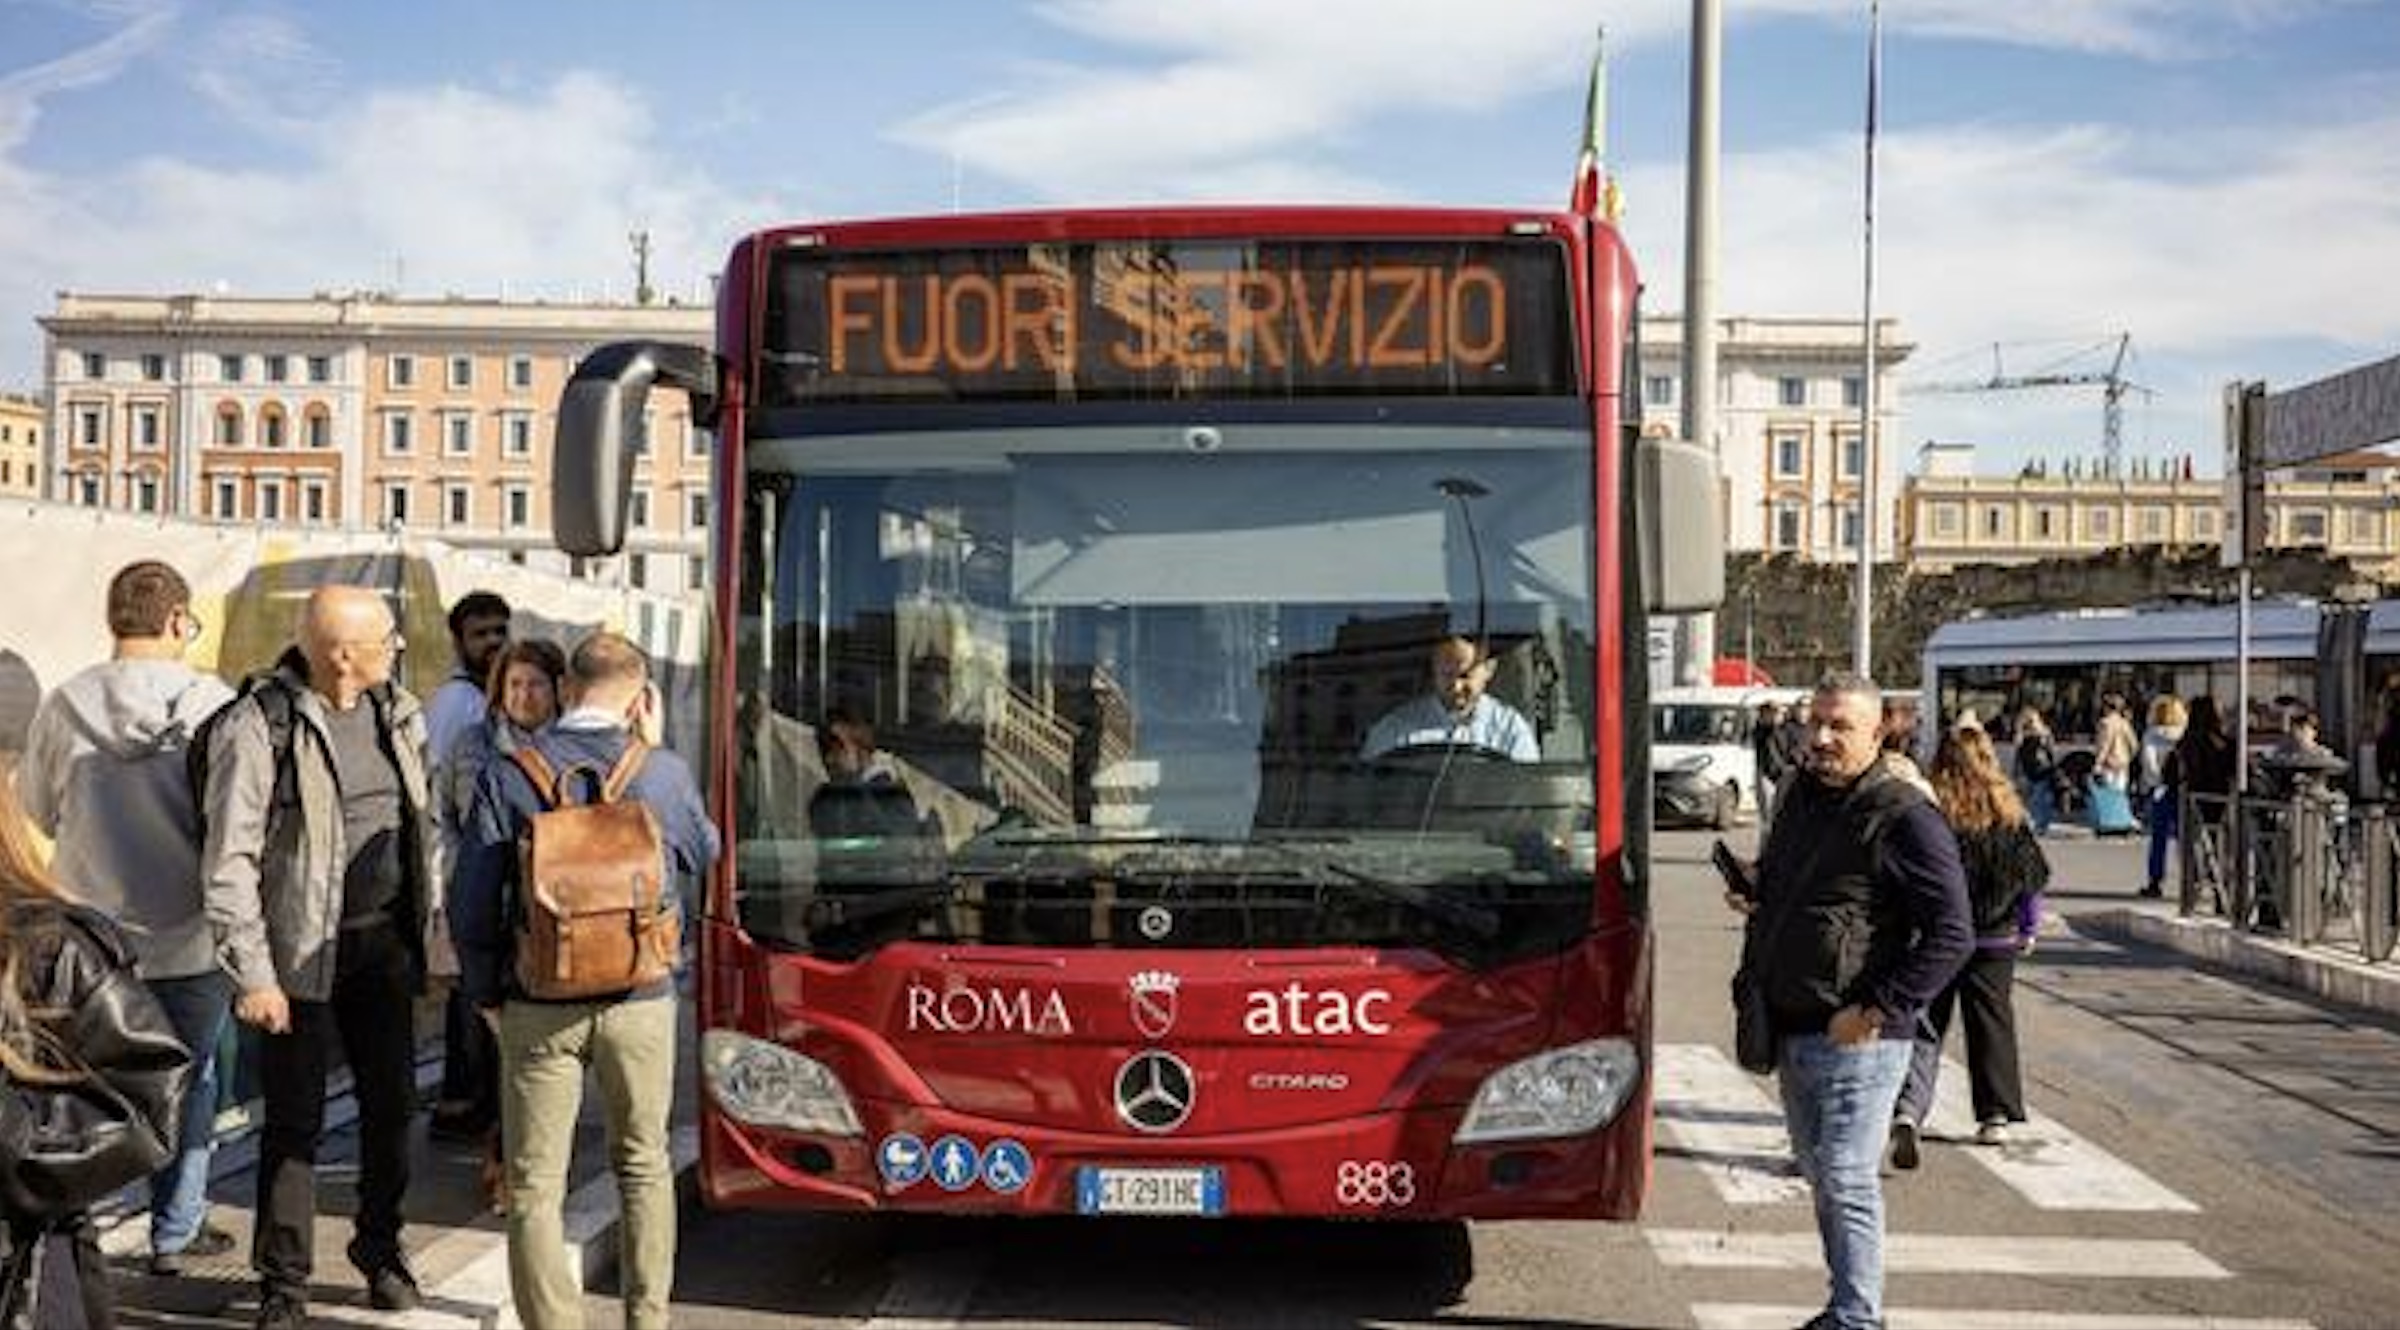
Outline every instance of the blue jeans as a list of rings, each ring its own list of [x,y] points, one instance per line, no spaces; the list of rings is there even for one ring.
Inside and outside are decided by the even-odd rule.
[[[1828,1319],[1841,1330],[1860,1330],[1881,1325],[1883,1278],[1883,1203],[1879,1167],[1895,1104],[1910,1063],[1911,1042],[1878,1038],[1869,1044],[1844,1047],[1819,1034],[1784,1037],[1779,1052],[1779,1084],[1789,1133],[1800,1170],[1809,1183],[1829,1275]]]
[[[213,972],[195,976],[151,980],[146,984],[166,1016],[177,1038],[192,1053],[192,1073],[187,1083],[177,1141],[177,1154],[151,1180],[151,1244],[154,1254],[180,1253],[196,1236],[206,1215],[217,1098],[217,1049],[231,1012],[232,988],[224,974]]]
[[[2056,797],[2053,782],[2046,780],[2027,780],[2020,783],[2029,818],[2037,835],[2046,834],[2056,815]]]
[[[2162,786],[2151,794],[2149,827],[2150,837],[2147,866],[2147,885],[2160,885],[2165,875],[2169,845],[2179,834],[2179,800]]]

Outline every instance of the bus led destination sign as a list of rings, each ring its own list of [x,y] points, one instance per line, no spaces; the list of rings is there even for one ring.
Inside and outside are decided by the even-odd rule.
[[[1064,245],[868,253],[797,251],[780,256],[771,276],[762,392],[767,405],[888,400],[1063,400],[1290,396],[1558,394],[1573,391],[1570,326],[1561,255],[1551,242],[1351,242]]]

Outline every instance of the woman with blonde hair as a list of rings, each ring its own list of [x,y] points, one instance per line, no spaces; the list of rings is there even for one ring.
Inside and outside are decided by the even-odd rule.
[[[1929,776],[1942,812],[1958,840],[1977,940],[1975,951],[1952,983],[1933,1000],[1918,1028],[1909,1074],[1896,1107],[1892,1131],[1892,1163],[1903,1170],[1917,1167],[1919,1127],[1932,1107],[1942,1048],[1954,1008],[1962,1013],[1977,1143],[2002,1144],[2009,1126],[2026,1119],[2011,992],[2016,958],[2033,948],[2050,867],[2015,789],[2001,769],[1988,736],[1980,730],[1953,729],[1939,745]]]
[[[66,900],[36,852],[10,777],[0,776],[0,1327],[82,1327],[114,1324],[106,1272],[86,1210],[128,1183],[148,1177],[171,1157],[190,1057],[135,969],[129,945],[110,919]]]
[[[2149,838],[2146,885],[2137,893],[2144,898],[2160,898],[2169,844],[2179,836],[2179,795],[2169,778],[2169,761],[2185,731],[2188,716],[2184,703],[2172,694],[2162,694],[2151,702],[2136,771],[2146,801]]]

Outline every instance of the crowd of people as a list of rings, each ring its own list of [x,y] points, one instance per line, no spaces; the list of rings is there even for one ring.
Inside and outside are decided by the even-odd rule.
[[[218,1102],[218,1048],[231,1020],[256,1029],[262,1114],[250,1262],[260,1281],[256,1325],[274,1330],[307,1324],[328,1072],[338,1052],[358,1102],[358,1199],[347,1253],[377,1310],[408,1311],[423,1298],[405,1249],[418,999],[432,980],[450,986],[437,1133],[486,1139],[490,1202],[507,1213],[512,1294],[528,1324],[573,1328],[584,1318],[561,1236],[563,1196],[585,1068],[596,1068],[626,1222],[623,1302],[628,1326],[665,1325],[676,1234],[667,1118],[673,1094],[676,997],[672,978],[558,990],[517,963],[519,846],[540,843],[544,821],[566,807],[637,804],[661,833],[626,875],[658,896],[639,906],[677,937],[681,904],[721,849],[688,766],[659,746],[659,698],[640,648],[610,631],[561,645],[511,636],[511,607],[489,592],[463,596],[448,616],[456,670],[423,707],[394,677],[405,642],[381,593],[360,586],[321,586],[306,599],[293,644],[272,667],[232,688],[184,661],[202,631],[187,582],[168,564],[146,559],[119,570],[106,593],[112,656],[63,682],[36,711],[21,759],[0,783],[0,1079],[0,1327],[112,1325],[110,1290],[89,1217],[92,1205],[148,1176],[150,1273],[171,1279],[238,1242],[208,1215],[208,1184]],[[28,828],[54,844],[46,863]]]

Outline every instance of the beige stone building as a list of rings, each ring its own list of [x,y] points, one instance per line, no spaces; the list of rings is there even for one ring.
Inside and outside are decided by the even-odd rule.
[[[1719,321],[1717,441],[1723,477],[1724,522],[1729,552],[1790,553],[1811,561],[1852,562],[1858,549],[1863,476],[1871,465],[1876,482],[1874,530],[1878,558],[1891,558],[1903,471],[1896,425],[1899,397],[1894,371],[1916,348],[1900,336],[1895,320],[1879,320],[1875,456],[1868,460],[1860,445],[1864,343],[1858,319],[1730,317]],[[1645,433],[1672,434],[1680,429],[1682,405],[1682,327],[1680,317],[1660,314],[1641,321],[1641,392]]]
[[[38,497],[41,493],[42,455],[41,440],[47,429],[47,412],[40,398],[25,394],[0,393],[0,496]]]
[[[2224,481],[2165,466],[2148,475],[1976,474],[1970,445],[1927,444],[1920,449],[1918,467],[1904,485],[1902,550],[1913,567],[1936,572],[1971,563],[2019,564],[2054,555],[2083,555],[2115,546],[2213,544],[2221,539],[2226,503]],[[2371,452],[2322,459],[2307,466],[2270,473],[2266,483],[2269,547],[2311,549],[2344,558],[2386,580],[2400,579],[2400,459]]]
[[[46,318],[50,443],[45,455],[48,497],[62,502],[227,522],[411,529],[537,566],[566,567],[550,544],[547,490],[558,394],[576,363],[597,344],[633,337],[708,342],[713,318],[706,307],[399,299],[371,293],[290,298],[63,294]],[[590,575],[666,592],[699,588],[705,567],[709,437],[692,428],[679,393],[654,397],[646,451],[638,464],[627,552]]]

